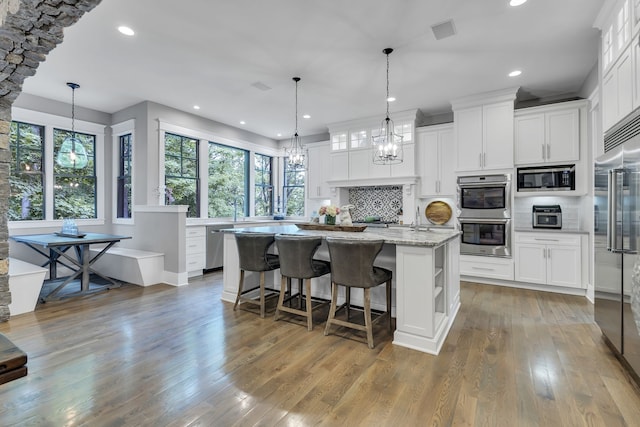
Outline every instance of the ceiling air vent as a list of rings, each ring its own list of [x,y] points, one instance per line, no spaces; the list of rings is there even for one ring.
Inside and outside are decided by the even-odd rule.
[[[436,24],[431,27],[437,41],[454,35],[456,34],[455,26],[454,25],[453,20],[448,20],[443,22]]]
[[[259,81],[252,83],[251,86],[263,91],[267,91],[272,89],[272,88],[263,83]]]

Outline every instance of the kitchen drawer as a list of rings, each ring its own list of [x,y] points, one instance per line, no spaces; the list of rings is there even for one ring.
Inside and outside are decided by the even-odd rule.
[[[206,241],[204,235],[200,237],[191,237],[186,239],[186,252],[187,256],[198,253],[206,253]]]
[[[460,275],[489,278],[505,280],[514,280],[514,269],[513,260],[507,258],[487,257],[463,255],[460,256]]]
[[[529,232],[515,232],[515,243],[525,243],[549,245],[578,246],[581,244],[581,235],[575,234],[547,233]]]
[[[187,255],[186,260],[186,270],[189,272],[199,270],[203,270],[205,267],[205,254],[204,252],[198,253]]]
[[[206,235],[206,231],[205,227],[186,227],[186,231],[185,236],[188,239],[194,237],[203,237],[203,239]]]

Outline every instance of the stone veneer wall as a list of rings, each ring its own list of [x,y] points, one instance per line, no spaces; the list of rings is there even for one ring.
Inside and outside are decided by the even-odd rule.
[[[0,5],[0,17],[4,16],[4,22],[0,21],[0,197],[0,321],[6,321],[9,317],[9,305],[11,298],[8,282],[8,235],[7,218],[11,153],[9,149],[11,114],[11,106],[20,93],[25,78],[34,75],[39,64],[44,61],[47,54],[63,41],[63,29],[77,22],[81,16],[99,4],[102,0],[3,0]]]

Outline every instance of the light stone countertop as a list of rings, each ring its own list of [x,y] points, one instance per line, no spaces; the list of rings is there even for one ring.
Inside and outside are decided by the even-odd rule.
[[[460,233],[459,231],[450,229],[422,229],[418,231],[406,228],[395,227],[391,228],[376,228],[372,227],[360,232],[355,232],[315,230],[303,230],[294,225],[280,225],[278,226],[271,226],[244,228],[231,228],[221,230],[224,232],[249,232],[298,235],[303,236],[310,236],[333,237],[360,240],[384,240],[385,243],[398,245],[431,247],[438,246],[457,237]]]

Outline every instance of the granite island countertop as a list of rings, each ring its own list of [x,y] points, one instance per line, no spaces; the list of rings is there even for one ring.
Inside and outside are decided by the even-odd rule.
[[[220,231],[232,233],[239,232],[248,232],[282,234],[309,236],[333,237],[358,240],[384,240],[385,243],[398,245],[431,247],[438,246],[451,240],[457,237],[460,233],[459,231],[450,229],[431,229],[425,228],[417,231],[412,229],[400,227],[384,228],[368,228],[361,232],[354,232],[323,230],[304,230],[300,229],[295,225],[279,225],[275,226],[224,229]]]

